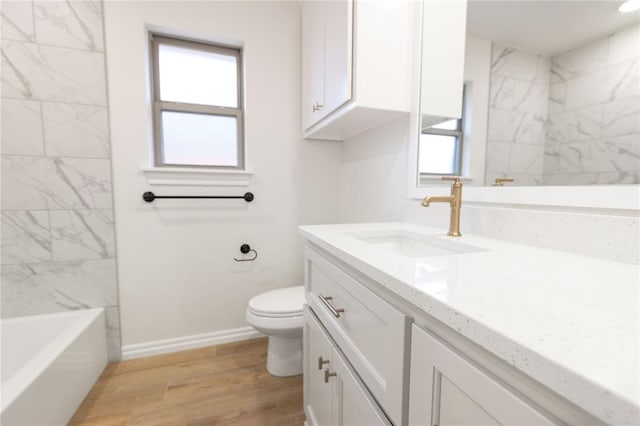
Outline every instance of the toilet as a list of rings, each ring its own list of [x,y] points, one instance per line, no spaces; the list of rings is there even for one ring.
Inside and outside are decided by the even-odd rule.
[[[247,322],[258,331],[268,336],[267,371],[274,376],[286,377],[302,374],[302,345],[303,307],[305,300],[304,285],[295,287],[283,288],[266,292],[252,298],[249,302],[246,314]]]

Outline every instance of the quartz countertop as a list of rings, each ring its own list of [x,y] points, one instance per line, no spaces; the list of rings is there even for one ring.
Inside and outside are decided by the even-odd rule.
[[[405,300],[603,421],[612,424],[637,424],[640,420],[640,291],[640,268],[636,265],[599,259],[465,234],[459,238],[450,237],[441,229],[405,223],[353,224],[301,226],[299,231],[308,240],[352,266]],[[356,238],[350,232],[398,230],[433,236],[482,249],[477,252],[412,258],[390,253]]]

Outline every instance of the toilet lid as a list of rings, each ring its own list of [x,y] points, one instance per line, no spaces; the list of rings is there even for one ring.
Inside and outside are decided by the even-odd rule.
[[[302,312],[305,299],[304,286],[298,286],[294,287],[284,288],[266,292],[252,298],[249,302],[249,307],[250,311],[257,315],[264,316],[293,316],[302,315]]]

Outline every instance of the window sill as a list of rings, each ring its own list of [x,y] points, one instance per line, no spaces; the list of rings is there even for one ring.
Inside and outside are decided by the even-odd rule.
[[[244,170],[213,170],[193,168],[161,167],[145,168],[142,171],[149,185],[162,186],[225,186],[229,187],[248,186],[252,176],[251,172]]]

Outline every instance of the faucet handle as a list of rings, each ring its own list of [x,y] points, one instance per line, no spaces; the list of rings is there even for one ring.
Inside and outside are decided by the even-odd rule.
[[[516,180],[512,178],[496,178],[495,181],[495,183],[491,185],[494,186],[504,186],[504,183],[507,182],[513,182]]]
[[[453,185],[456,186],[461,185],[461,176],[443,176],[440,178],[444,181],[454,181]]]

